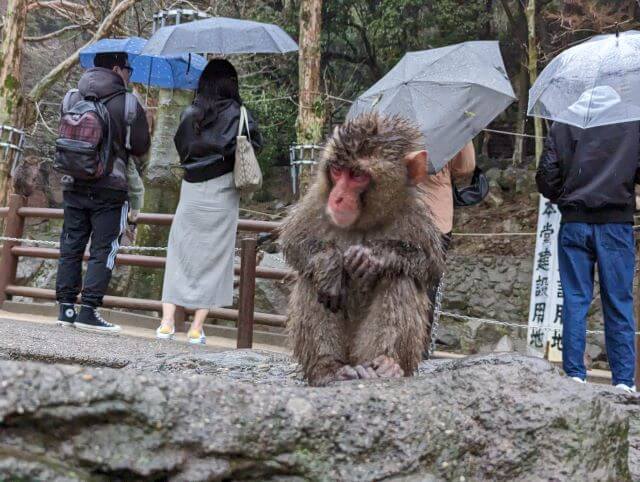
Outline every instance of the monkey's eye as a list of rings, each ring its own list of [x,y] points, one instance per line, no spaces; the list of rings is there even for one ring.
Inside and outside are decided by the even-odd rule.
[[[371,177],[366,173],[362,171],[353,171],[352,170],[351,175],[352,180],[359,183],[368,181]]]
[[[330,168],[330,173],[332,178],[334,179],[338,179],[343,176],[344,172],[342,168],[335,165],[331,165]]]

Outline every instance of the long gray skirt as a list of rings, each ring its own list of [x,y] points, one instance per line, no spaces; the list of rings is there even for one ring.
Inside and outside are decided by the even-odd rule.
[[[162,301],[191,309],[198,309],[231,306],[233,301],[233,289],[235,245],[239,206],[239,194],[234,185],[233,172],[205,182],[197,183],[182,182],[180,199],[169,237]]]

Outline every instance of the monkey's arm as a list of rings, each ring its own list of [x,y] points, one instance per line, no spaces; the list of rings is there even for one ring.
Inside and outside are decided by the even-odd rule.
[[[285,258],[290,265],[298,271],[299,276],[308,278],[316,289],[318,294],[318,301],[333,312],[337,312],[344,303],[346,297],[343,288],[343,256],[333,243],[316,240],[309,240],[298,244],[285,244],[283,251]]]
[[[428,247],[400,240],[390,240],[373,242],[371,246],[373,255],[382,259],[381,276],[406,276],[421,282],[428,283],[441,275],[444,269],[444,254],[440,239],[433,245]]]
[[[342,253],[333,242],[321,239],[324,227],[321,215],[315,213],[309,214],[309,208],[305,206],[297,206],[283,223],[280,236],[284,256],[288,264],[298,272],[299,276],[308,278],[318,293],[318,301],[334,312],[338,310],[342,301],[343,258]]]

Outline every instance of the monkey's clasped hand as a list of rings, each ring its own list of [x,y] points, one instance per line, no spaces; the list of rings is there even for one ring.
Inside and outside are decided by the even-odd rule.
[[[380,257],[374,256],[371,249],[362,245],[356,245],[348,248],[344,255],[344,266],[345,270],[351,279],[361,280],[367,284],[374,284],[380,277],[383,270],[383,262]]]

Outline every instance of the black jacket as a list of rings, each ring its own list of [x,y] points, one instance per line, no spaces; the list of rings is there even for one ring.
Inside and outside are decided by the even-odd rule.
[[[101,99],[110,98],[105,103],[110,116],[111,132],[113,141],[112,150],[113,169],[109,175],[96,181],[77,181],[71,186],[67,186],[67,190],[96,190],[109,189],[127,192],[128,188],[126,170],[129,154],[133,156],[144,156],[150,148],[150,139],[149,128],[144,109],[138,102],[136,118],[131,128],[131,149],[128,154],[124,148],[126,136],[125,112],[125,95],[126,91],[123,80],[115,72],[102,68],[93,68],[86,71],[79,81],[78,88],[80,94],[84,96],[93,96]]]
[[[195,170],[190,170],[185,172],[184,180],[188,182],[203,182],[233,171],[235,161],[236,139],[238,133],[240,113],[240,104],[232,99],[224,99],[216,103],[216,113],[208,114],[201,123],[201,129],[198,134],[195,129],[195,120],[199,113],[198,107],[191,105],[182,114],[181,121],[174,138],[175,145],[182,163],[195,162],[211,156],[220,155],[224,158],[208,166]],[[248,112],[249,133],[253,147],[257,152],[262,146],[262,138],[257,125],[250,112]]]
[[[640,182],[640,121],[583,129],[555,122],[550,130],[536,176],[536,180],[539,192],[559,206],[563,222],[606,223],[632,223],[635,206],[635,184]]]

